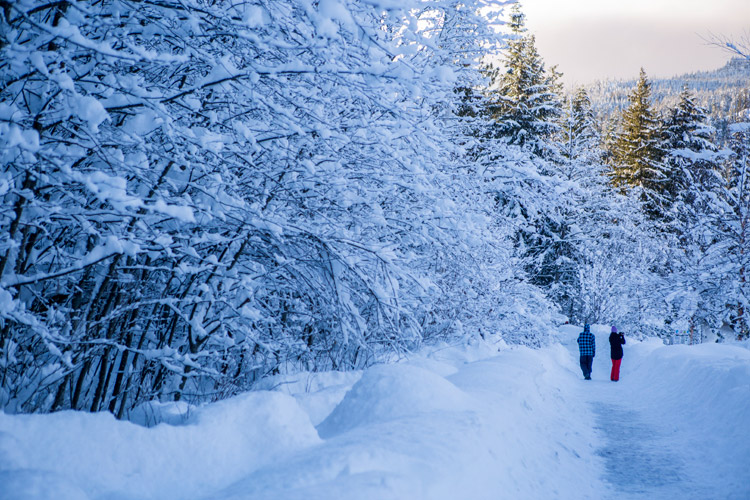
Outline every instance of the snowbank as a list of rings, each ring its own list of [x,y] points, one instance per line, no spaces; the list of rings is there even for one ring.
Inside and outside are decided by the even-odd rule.
[[[750,440],[745,429],[736,423],[750,421],[750,351],[747,346],[727,344],[674,345],[666,346],[658,339],[647,339],[642,342],[630,342],[626,347],[623,370],[627,370],[630,385],[638,389],[641,398],[661,407],[669,414],[677,415],[711,431],[715,431],[715,439],[741,437],[739,444],[745,445],[750,458]],[[600,349],[608,355],[608,347],[603,344]]]
[[[356,428],[420,414],[428,415],[440,411],[465,411],[471,407],[467,395],[440,375],[425,369],[402,364],[376,366],[366,371],[358,383],[348,392],[343,400],[317,428],[322,438],[328,438]]]
[[[559,345],[541,350],[522,348],[506,349],[490,358],[466,363],[476,357],[466,351],[446,349],[401,364],[380,366],[367,370],[328,417],[317,427],[325,443],[301,452],[289,462],[259,469],[214,497],[225,499],[445,499],[560,498],[575,490],[577,498],[599,498],[606,487],[598,480],[602,459],[595,454],[593,426],[580,418],[583,404],[576,393],[572,359],[568,351]]]
[[[125,498],[151,499],[198,498],[240,477],[249,470],[270,463],[295,451],[319,443],[318,435],[308,418],[292,397],[276,392],[253,392],[198,409],[186,425],[176,426],[162,424],[149,428],[114,419],[109,413],[62,412],[49,415],[0,415],[0,499]]]
[[[742,499],[750,498],[750,476],[747,472],[747,464],[750,459],[750,439],[746,424],[750,421],[750,351],[743,347],[723,344],[682,345],[664,346],[657,342],[650,341],[633,346],[634,365],[632,369],[633,385],[639,389],[639,395],[644,405],[659,408],[667,427],[700,462],[695,468],[703,484],[713,484],[711,489],[713,498]]]
[[[606,328],[594,327],[599,347],[593,383],[581,381],[574,344],[579,328],[563,327],[558,335],[561,343],[537,350],[480,343],[464,348],[445,346],[398,364],[376,366],[361,373],[300,374],[267,381],[272,391],[258,391],[192,410],[185,425],[160,424],[150,428],[116,420],[108,414],[65,412],[49,415],[0,415],[0,499],[260,499],[479,499],[562,498],[598,499],[616,496],[605,478],[601,441],[590,406],[593,387],[619,398],[632,391],[646,407],[653,406],[697,431],[687,435],[691,445],[715,454],[725,453],[738,463],[710,471],[726,484],[726,492],[747,491],[741,469],[750,457],[750,446],[743,423],[750,419],[750,351],[739,347],[719,345],[665,347],[653,341],[627,343],[622,382],[613,385],[605,379],[608,361]],[[708,463],[725,463],[718,456]]]
[[[0,415],[0,498],[17,500],[50,498],[75,499],[120,498],[124,499],[265,498],[380,498],[526,498],[556,495],[584,478],[581,498],[595,498],[597,461],[592,449],[593,431],[580,421],[575,396],[569,389],[573,378],[570,355],[560,346],[537,351],[525,348],[510,349],[480,342],[461,348],[442,346],[404,363],[377,366],[362,373],[305,374],[268,381],[275,391],[256,392],[195,409],[185,425],[162,424],[149,428],[115,420],[108,414],[65,412],[49,415]]]

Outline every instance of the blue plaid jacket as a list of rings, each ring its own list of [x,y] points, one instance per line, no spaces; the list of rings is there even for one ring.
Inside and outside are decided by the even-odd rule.
[[[579,346],[580,356],[595,356],[595,352],[596,348],[595,343],[595,336],[591,333],[589,325],[585,325],[584,330],[579,336],[577,340]]]

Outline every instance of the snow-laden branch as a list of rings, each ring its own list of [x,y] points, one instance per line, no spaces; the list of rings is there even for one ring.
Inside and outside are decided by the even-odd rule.
[[[45,273],[41,273],[31,276],[16,275],[14,276],[9,275],[3,278],[1,286],[6,288],[11,287],[17,287],[45,281],[58,278],[81,271],[88,267],[99,263],[120,254],[135,255],[139,252],[139,246],[130,242],[123,241],[114,236],[109,236],[104,244],[93,249],[81,258],[73,265],[55,272]]]

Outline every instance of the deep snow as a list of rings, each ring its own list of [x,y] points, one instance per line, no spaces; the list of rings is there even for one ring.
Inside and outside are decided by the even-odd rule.
[[[733,345],[665,346],[654,340],[639,342],[628,339],[619,383],[610,382],[606,328],[594,328],[598,346],[592,381],[582,381],[575,348],[576,327],[563,327],[559,333],[560,343],[538,350],[479,342],[464,348],[445,346],[398,364],[376,366],[362,373],[303,374],[268,380],[270,390],[251,393],[188,411],[181,426],[174,414],[153,428],[117,421],[108,414],[62,412],[50,415],[0,415],[0,499],[399,499],[634,498],[750,499],[750,480],[745,467],[750,461],[750,441],[745,425],[750,419],[750,350]]]

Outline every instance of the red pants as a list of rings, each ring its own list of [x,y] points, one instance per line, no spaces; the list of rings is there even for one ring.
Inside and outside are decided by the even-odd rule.
[[[618,381],[619,379],[619,374],[621,362],[623,360],[619,359],[615,360],[616,359],[612,359],[611,381]]]

